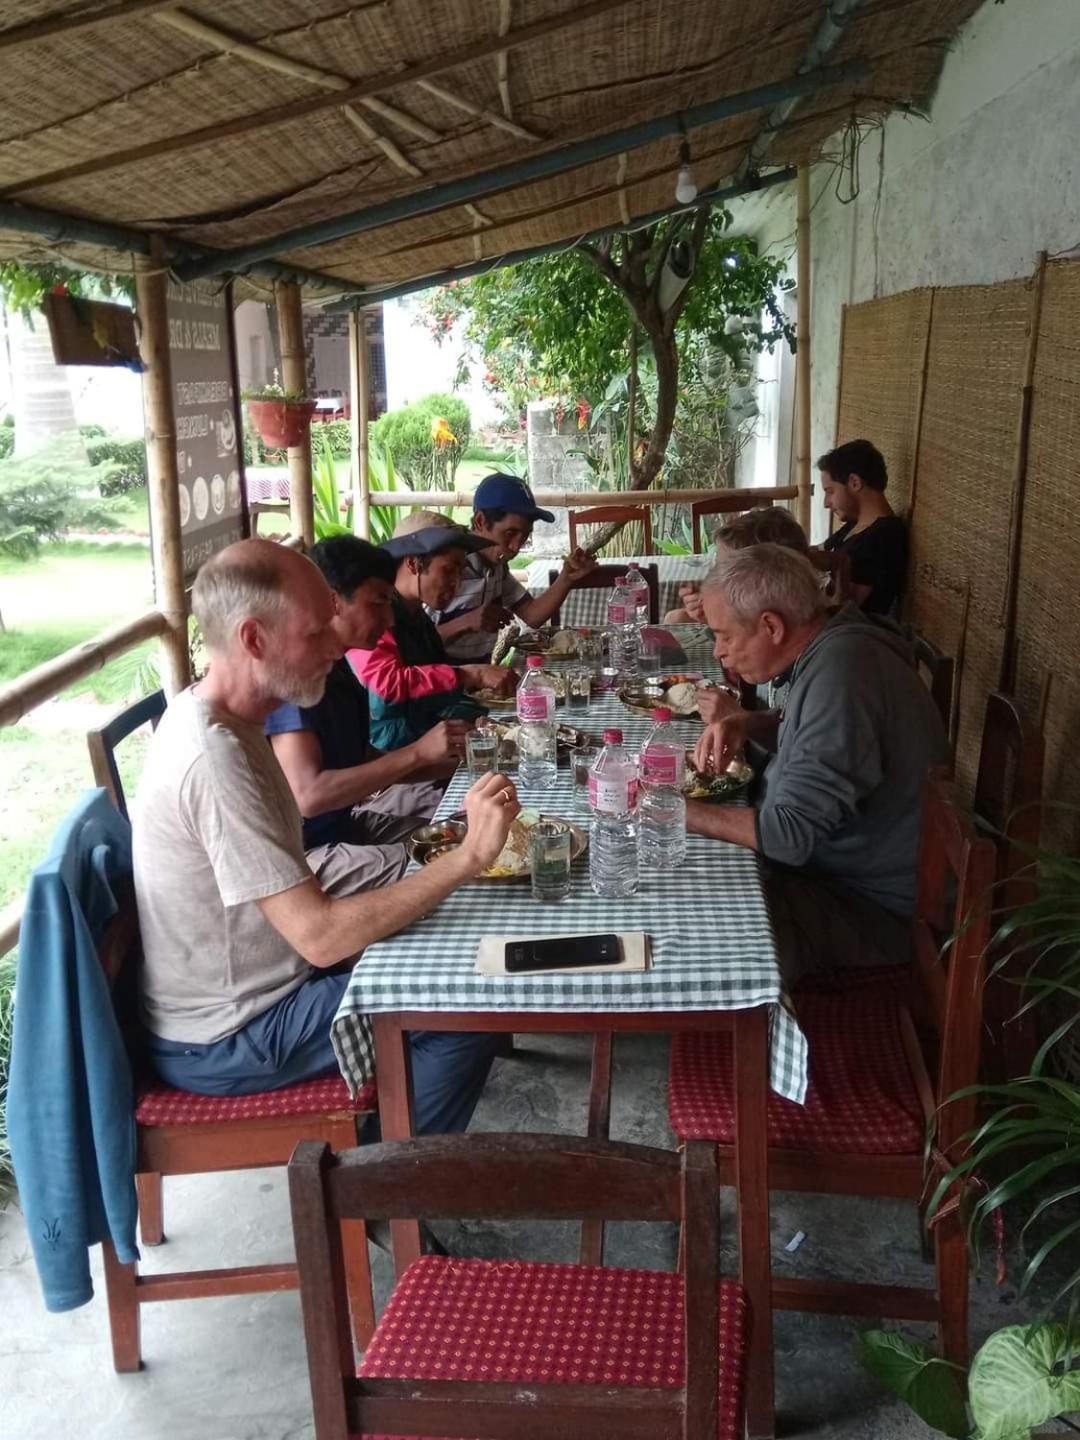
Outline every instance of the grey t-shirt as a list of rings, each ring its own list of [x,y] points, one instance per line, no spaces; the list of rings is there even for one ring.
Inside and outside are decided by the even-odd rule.
[[[189,689],[174,698],[153,737],[134,807],[133,824],[134,879],[143,947],[142,1000],[144,1022],[153,1035],[172,1041],[205,1044],[227,1037],[298,988],[311,972],[306,962],[265,918],[255,902],[312,878],[303,849],[301,815],[261,726],[221,715]]]

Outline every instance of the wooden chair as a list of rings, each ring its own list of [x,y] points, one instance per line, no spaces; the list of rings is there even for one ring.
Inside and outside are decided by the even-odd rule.
[[[946,655],[932,642],[919,632],[909,627],[907,634],[913,650],[917,669],[927,685],[941,716],[946,735],[952,736],[951,726],[954,680],[954,658]]]
[[[604,525],[617,522],[634,522],[642,524],[644,537],[642,553],[650,556],[654,553],[651,518],[651,509],[647,506],[623,506],[613,505],[592,508],[578,511],[570,510],[568,514],[570,548],[578,547],[578,527],[584,525]]]
[[[720,1281],[718,1255],[719,1200],[713,1146],[689,1144],[683,1156],[644,1147],[558,1136],[476,1134],[384,1143],[333,1156],[325,1144],[300,1145],[288,1173],[313,1406],[315,1440],[345,1440],[362,1435],[484,1436],[491,1440],[633,1440],[734,1440],[742,1435],[742,1355],[746,1305],[739,1285]],[[585,1266],[423,1257],[397,1276],[396,1286],[357,1373],[348,1326],[339,1227],[360,1217],[604,1219],[683,1220],[687,1262],[683,1274]]]
[[[298,1142],[318,1138],[340,1150],[356,1145],[358,1118],[375,1110],[375,1086],[371,1083],[352,1101],[341,1077],[334,1076],[245,1097],[208,1097],[180,1091],[142,1073],[136,1057],[137,1190],[142,1244],[152,1246],[163,1243],[162,1178],[169,1175],[206,1174],[285,1164]],[[115,1370],[129,1373],[141,1369],[140,1306],[151,1302],[296,1289],[299,1283],[296,1262],[141,1275],[136,1264],[121,1265],[110,1242],[102,1246]],[[134,990],[141,953],[134,897],[129,896],[107,929],[99,951],[125,1032],[132,1031]],[[366,1231],[361,1221],[346,1227],[343,1241],[354,1332],[358,1346],[365,1346],[374,1328]]]
[[[135,731],[148,723],[154,731],[167,707],[163,690],[159,689],[127,707],[116,715],[104,726],[87,732],[87,743],[95,782],[106,790],[113,804],[126,819],[130,817],[115,754],[117,747]]]
[[[975,818],[995,843],[997,855],[995,909],[1008,913],[1034,898],[1037,891],[1032,855],[1040,840],[1044,745],[1042,732],[1009,694],[993,690],[987,700],[974,797]],[[986,1079],[1002,1082],[1028,1073],[1039,1043],[1034,1014],[1017,1015],[1024,997],[1010,977],[1021,967],[1021,955],[1002,972],[988,976],[983,1000],[988,1044],[985,1062]]]
[[[993,847],[961,810],[951,781],[935,774],[928,779],[921,832],[914,928],[917,974],[937,1041],[936,1077],[932,1079],[909,1011],[900,999],[866,987],[843,994],[808,993],[797,997],[797,1014],[809,1045],[810,1082],[805,1107],[770,1094],[767,1117],[770,1188],[846,1195],[902,1197],[920,1207],[943,1167],[961,1157],[961,1138],[976,1120],[975,1098],[948,1101],[957,1091],[974,1083],[978,1076],[983,961],[988,939],[995,857]],[[968,1256],[964,1227],[955,1207],[946,1207],[931,1227],[937,1281],[933,1289],[852,1283],[828,1279],[774,1279],[773,1304],[780,1308],[937,1322],[945,1358],[962,1367],[967,1364]],[[731,1048],[725,1035],[683,1033],[673,1038],[669,1094],[670,1123],[681,1140],[716,1139],[721,1181],[734,1184],[734,1094]],[[924,1152],[926,1129],[936,1124],[928,1180]]]
[[[588,589],[609,589],[613,587],[616,579],[627,572],[625,564],[602,564],[576,582],[571,593]],[[659,624],[659,589],[658,566],[653,563],[640,566],[640,572],[648,584],[649,592],[649,625]],[[561,608],[547,622],[554,628],[559,628]],[[559,571],[552,569],[548,575],[549,587],[558,577]]]
[[[690,508],[693,553],[698,554],[705,553],[702,541],[702,519],[709,516],[741,513],[752,509],[769,507],[775,502],[771,499],[762,497],[756,492],[733,489],[730,493],[714,498],[693,503]]]

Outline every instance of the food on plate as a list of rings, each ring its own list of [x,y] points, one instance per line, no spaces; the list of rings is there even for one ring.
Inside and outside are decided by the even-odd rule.
[[[529,868],[529,831],[541,818],[538,810],[522,809],[512,823],[503,849],[492,865],[482,872],[485,877],[498,878],[526,873]]]
[[[663,692],[664,703],[676,713],[686,715],[694,712],[697,707],[697,686],[691,681],[681,681],[670,686]]]
[[[578,637],[574,631],[562,629],[551,635],[549,647],[550,653],[554,655],[565,655],[576,654],[578,649]]]
[[[686,757],[685,776],[683,788],[686,799],[705,800],[730,800],[752,780],[754,771],[744,759],[736,758],[722,772],[701,772],[694,763],[691,752]]]

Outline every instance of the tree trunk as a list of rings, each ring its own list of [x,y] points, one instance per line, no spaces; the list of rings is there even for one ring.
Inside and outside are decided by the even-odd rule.
[[[15,322],[14,331],[16,356],[13,379],[14,396],[13,411],[15,419],[14,456],[20,458],[33,453],[61,437],[70,442],[72,458],[86,460],[85,447],[78,432],[75,413],[65,367],[55,365],[47,324],[42,314],[35,317],[33,330],[25,319]]]

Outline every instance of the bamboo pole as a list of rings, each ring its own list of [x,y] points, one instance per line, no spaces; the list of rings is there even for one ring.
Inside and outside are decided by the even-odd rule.
[[[1011,690],[1015,684],[1016,664],[1016,635],[1023,525],[1035,370],[1047,258],[1047,251],[1040,251],[1032,281],[1024,375],[1014,454],[1013,480],[1010,510],[1009,557],[1003,619],[1004,631],[1000,677],[1000,689]]]
[[[593,490],[585,491],[535,491],[534,498],[541,506],[559,508],[600,505],[610,503],[656,506],[685,505],[732,494],[731,486],[707,489],[639,490],[611,492]],[[446,491],[407,491],[379,491],[379,504],[394,507],[471,508],[472,498],[468,492]],[[737,494],[751,501],[765,503],[798,498],[799,490],[794,485],[778,487],[739,488]]]
[[[135,256],[140,355],[144,368],[142,377],[155,599],[168,627],[161,633],[162,681],[169,699],[191,682],[188,636],[187,603],[181,528],[175,422],[172,399],[172,382],[167,309],[167,282],[162,242],[155,236],[147,256]]]
[[[353,532],[365,539],[370,539],[370,492],[368,430],[368,400],[369,396],[368,353],[365,311],[358,309],[349,312],[349,338],[353,506]]]
[[[808,536],[811,529],[811,399],[810,242],[810,167],[806,161],[799,164],[797,174],[797,363],[796,376],[798,521]]]
[[[298,284],[282,281],[275,288],[275,294],[282,365],[282,385],[287,392],[303,395],[308,393],[301,290]],[[289,447],[287,452],[290,483],[290,525],[292,533],[301,538],[308,548],[314,543],[314,528],[310,427],[305,432],[300,445]]]
[[[14,724],[26,713],[55,696],[86,675],[102,668],[109,660],[156,636],[164,637],[170,628],[168,617],[157,608],[112,627],[34,668],[0,688],[0,726]],[[187,659],[186,624],[184,630],[184,658]]]

